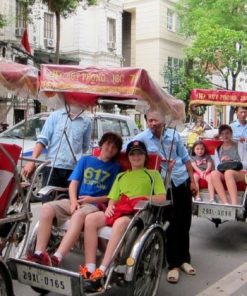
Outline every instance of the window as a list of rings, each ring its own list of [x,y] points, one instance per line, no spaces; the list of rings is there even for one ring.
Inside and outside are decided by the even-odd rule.
[[[127,122],[122,120],[115,119],[109,118],[103,118],[101,119],[103,134],[107,132],[114,132],[118,134],[123,137],[130,136],[130,133]]]
[[[21,123],[8,131],[5,134],[5,136],[11,137],[28,140],[37,140],[37,137],[40,133],[42,129],[45,122],[46,118],[35,118],[30,120],[29,120],[26,122]]]
[[[53,14],[48,13],[44,13],[44,38],[51,39],[55,38],[54,37],[53,19]]]
[[[167,9],[167,29],[170,31],[177,32],[179,30],[180,26],[180,21],[178,16],[173,10],[169,9]]]
[[[168,57],[166,70],[165,71],[165,79],[169,93],[174,95],[179,88],[180,83],[181,83],[180,73],[179,71],[183,64],[183,60],[177,58],[169,57]]]
[[[23,2],[16,2],[16,28],[24,28],[26,27],[27,19],[26,8]]]
[[[171,31],[173,30],[173,24],[174,12],[172,10],[168,9],[167,10],[167,29]]]
[[[115,43],[116,41],[116,20],[111,18],[108,18],[107,21],[107,26],[108,34],[107,38],[108,40],[106,41],[111,42]]]
[[[181,68],[183,64],[183,60],[177,58],[169,57],[168,58],[168,63],[167,63],[169,68],[177,69]]]

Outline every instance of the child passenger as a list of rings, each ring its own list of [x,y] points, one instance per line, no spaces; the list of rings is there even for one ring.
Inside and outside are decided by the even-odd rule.
[[[214,195],[214,188],[212,184],[211,176],[211,172],[214,168],[214,165],[211,157],[207,154],[207,150],[205,145],[202,141],[198,141],[196,142],[195,142],[192,148],[191,161],[192,166],[194,170],[194,178],[197,188],[197,192],[198,192],[195,198],[196,201],[202,201],[202,199],[199,194],[199,180],[202,179],[207,181],[208,186],[209,198],[210,198],[209,202],[215,202]]]
[[[100,151],[100,155],[97,157],[89,155],[81,157],[71,175],[69,179],[70,183],[69,188],[69,195],[70,199],[63,199],[44,203],[41,209],[37,236],[37,240],[34,254],[28,254],[26,259],[44,265],[54,266],[57,267],[60,263],[62,259],[70,250],[78,239],[84,224],[85,217],[89,214],[100,210],[100,205],[107,201],[107,195],[109,192],[112,184],[120,170],[120,165],[114,160],[120,152],[122,147],[122,138],[117,134],[110,132],[104,134],[99,142]],[[51,233],[53,223],[55,219],[57,225],[61,225],[70,219],[69,227],[60,244],[55,254],[50,257],[46,251]]]
[[[131,169],[117,175],[111,190],[108,196],[109,200],[108,206],[105,213],[99,212],[88,215],[85,221],[84,236],[85,265],[80,267],[80,272],[84,279],[88,279],[85,289],[89,292],[97,291],[101,286],[101,282],[110,263],[115,249],[126,229],[131,219],[129,215],[124,215],[116,218],[112,227],[112,234],[107,246],[103,259],[99,268],[96,268],[96,255],[98,239],[97,234],[98,229],[106,225],[108,220],[113,220],[111,219],[116,214],[115,212],[119,203],[124,204],[122,197],[128,197],[130,201],[139,197],[153,201],[156,203],[161,203],[165,201],[166,197],[166,190],[161,176],[158,171],[146,169],[145,164],[148,156],[146,147],[144,143],[140,141],[133,141],[128,144],[126,151],[129,161],[131,165]]]

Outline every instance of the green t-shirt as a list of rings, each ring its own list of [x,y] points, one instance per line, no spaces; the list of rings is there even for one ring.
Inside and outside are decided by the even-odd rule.
[[[145,196],[155,194],[165,194],[166,190],[161,176],[159,172],[155,170],[140,169],[138,170],[129,170],[118,174],[113,184],[109,194],[108,198],[118,201],[121,194],[124,194],[130,198]],[[154,185],[153,188],[153,192],[151,192],[152,186],[152,181]]]

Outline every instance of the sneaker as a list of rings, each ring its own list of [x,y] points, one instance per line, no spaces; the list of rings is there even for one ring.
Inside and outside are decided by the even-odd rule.
[[[80,275],[84,278],[82,279],[89,279],[91,275],[92,274],[88,271],[88,267],[85,265],[82,266],[81,264],[79,267],[79,271]]]
[[[195,198],[195,201],[202,201],[202,198],[199,196]]]
[[[90,280],[84,281],[84,290],[85,292],[89,292],[93,293],[101,291],[103,288],[103,281],[102,281],[105,275],[103,271],[98,268],[91,274],[91,275],[89,279]]]
[[[105,274],[101,269],[98,268],[91,274],[90,279],[90,280],[94,281],[104,278]]]
[[[39,264],[48,266],[52,266],[51,259],[47,252],[43,252],[40,254],[39,255],[34,253],[35,254],[28,254],[26,259],[29,261],[31,261]]]
[[[210,198],[209,203],[216,203],[216,200],[215,199],[211,199]]]
[[[53,255],[50,257],[51,261],[53,267],[58,267],[60,264],[60,260],[58,259],[59,258]]]

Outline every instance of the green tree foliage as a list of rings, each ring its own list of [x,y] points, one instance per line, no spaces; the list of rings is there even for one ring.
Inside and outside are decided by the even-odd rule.
[[[192,47],[187,50],[187,56],[198,61],[204,73],[210,74],[216,71],[220,73],[225,82],[226,89],[229,89],[230,84],[232,90],[236,90],[236,83],[238,75],[244,68],[247,63],[247,34],[242,31],[238,31],[219,26],[212,27],[206,24],[197,34],[192,44]]]
[[[69,17],[70,14],[74,13],[77,8],[82,1],[78,0],[42,0],[42,2],[46,5],[47,5],[48,9],[55,14],[56,20],[56,34],[57,38],[56,43],[56,59],[55,61],[58,65],[59,61],[60,41],[60,24],[61,16],[65,18]],[[97,2],[97,0],[86,0],[88,1],[83,1],[84,2],[88,5],[95,5]]]
[[[170,93],[179,99],[185,101],[186,111],[188,111],[188,104],[191,90],[197,88],[209,88],[211,85],[209,79],[205,74],[199,64],[191,59],[185,58],[182,66],[180,68],[179,66],[175,67],[167,65],[164,69],[164,76],[165,82],[168,88],[169,93]]]
[[[232,91],[236,89],[236,83],[239,73],[243,70],[247,63],[247,5],[246,0],[180,0],[177,6],[177,11],[179,15],[181,23],[181,31],[188,36],[192,37],[192,45],[187,52],[187,58],[196,61],[200,66],[205,75],[211,74],[214,70],[220,73],[225,82],[226,90],[231,86]]]
[[[182,31],[187,35],[191,36],[195,36],[197,32],[201,30],[204,25],[207,24],[210,26],[219,26],[238,31],[246,31],[247,27],[247,4],[246,0],[184,0],[180,0],[177,5],[177,11],[180,18]]]

